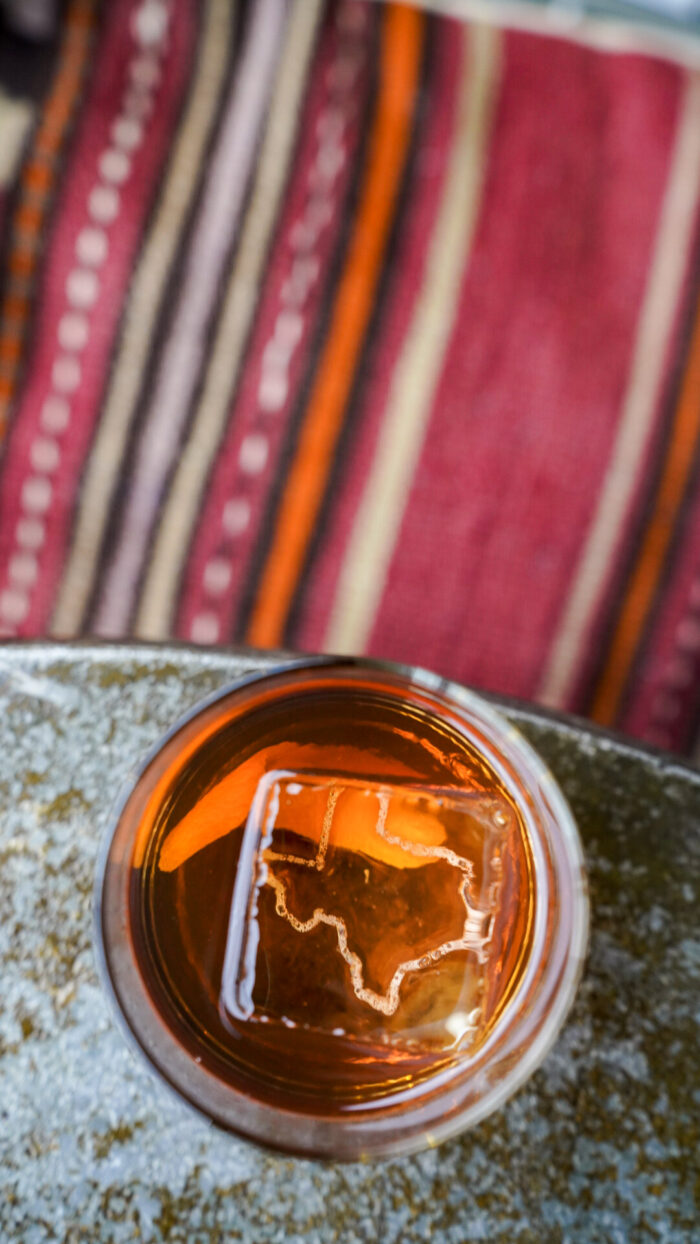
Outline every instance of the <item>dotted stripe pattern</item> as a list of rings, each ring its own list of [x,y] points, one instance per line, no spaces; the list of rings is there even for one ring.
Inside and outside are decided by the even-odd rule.
[[[29,323],[33,294],[40,262],[42,234],[53,198],[60,153],[70,127],[86,71],[96,20],[96,0],[73,0],[65,16],[65,31],[60,52],[58,69],[20,178],[17,203],[12,219],[5,291],[0,318],[0,432],[6,424],[16,385]]]
[[[270,429],[270,420],[278,419],[287,407],[290,396],[290,369],[310,327],[307,302],[321,272],[317,250],[322,235],[337,213],[340,176],[348,157],[345,135],[357,80],[367,54],[361,41],[371,20],[366,6],[348,0],[338,6],[336,20],[339,36],[336,52],[327,70],[327,100],[316,122],[316,152],[308,171],[305,210],[291,226],[287,240],[289,260],[288,272],[280,288],[278,309],[260,362],[255,411],[250,428],[242,439],[226,499],[219,514],[220,532],[216,553],[204,560],[193,590],[205,602],[192,619],[184,635],[196,643],[216,643],[224,632],[224,615],[235,562],[239,554],[238,540],[248,531],[254,512],[249,490],[252,480],[264,487],[264,473],[271,455],[271,439],[278,429]]]
[[[168,0],[143,0],[131,13],[132,54],[127,68],[125,92],[111,127],[110,142],[99,158],[97,179],[87,192],[87,215],[90,222],[78,234],[75,246],[75,261],[66,279],[64,311],[58,320],[55,357],[51,371],[51,384],[39,415],[40,430],[30,447],[29,455],[32,471],[23,483],[20,500],[20,513],[14,533],[14,549],[8,558],[5,583],[0,592],[0,637],[16,636],[30,609],[33,589],[39,577],[39,556],[46,537],[49,513],[54,493],[53,476],[61,462],[62,444],[70,428],[72,399],[80,385],[82,373],[81,354],[87,345],[93,328],[90,314],[100,291],[100,270],[108,256],[110,237],[120,214],[121,190],[130,177],[133,159],[144,138],[145,127],[154,106],[166,46],[170,14]]]

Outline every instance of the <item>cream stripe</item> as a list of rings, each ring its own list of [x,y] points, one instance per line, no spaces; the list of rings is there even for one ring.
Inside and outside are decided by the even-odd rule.
[[[35,111],[34,107],[25,102],[11,98],[0,88],[0,131],[2,135],[2,142],[0,146],[0,187],[7,187],[14,177]]]
[[[226,422],[232,389],[239,369],[259,291],[260,277],[291,159],[308,68],[323,0],[297,0],[285,40],[284,59],[274,92],[256,178],[211,355],[196,420],[176,474],[151,556],[135,629],[137,636],[160,638],[168,632],[182,562],[186,554],[205,482]]]
[[[456,129],[446,181],[428,253],[424,283],[397,364],[372,466],[348,544],[325,640],[325,649],[340,652],[361,652],[366,645],[380,601],[385,579],[400,527],[410,484],[419,458],[454,321],[460,289],[481,201],[486,151],[499,77],[500,44],[497,32],[488,26],[465,28],[466,44],[461,78]]]
[[[125,503],[116,551],[108,569],[95,620],[96,633],[121,634],[127,628],[137,589],[137,581],[147,555],[149,539],[157,521],[161,496],[175,463],[194,393],[207,356],[207,333],[230,248],[236,237],[256,154],[257,143],[266,111],[285,24],[286,0],[260,0],[251,7],[244,48],[210,165],[210,170],[178,294],[172,325],[160,358],[153,394],[144,418],[143,432]]]
[[[544,676],[537,694],[539,700],[553,707],[563,706],[567,701],[611,561],[621,533],[641,467],[658,402],[668,348],[685,277],[700,194],[700,75],[688,76],[644,300],[642,304],[630,373],[612,456],[604,478],[597,507],[574,578]]]
[[[198,184],[192,170],[198,171],[217,113],[227,68],[235,8],[234,0],[209,0],[195,79],[167,168],[165,186],[134,278],[126,307],[124,327],[102,416],[83,482],[72,547],[52,621],[52,633],[66,636],[79,632],[95,576],[96,567],[149,352],[150,353],[168,277]]]

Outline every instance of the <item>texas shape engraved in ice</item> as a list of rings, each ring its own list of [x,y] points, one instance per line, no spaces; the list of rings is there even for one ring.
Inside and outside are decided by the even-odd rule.
[[[501,838],[512,821],[509,806],[482,794],[341,778],[332,775],[270,771],[260,782],[246,823],[232,901],[221,989],[222,1008],[232,1017],[249,1020],[256,1010],[253,996],[260,936],[259,909],[261,894],[267,886],[274,892],[276,913],[299,934],[308,934],[323,924],[335,930],[338,953],[347,966],[355,998],[382,1015],[392,1016],[399,1006],[402,982],[407,975],[427,969],[455,951],[470,950],[482,961],[487,950],[498,891],[498,859],[492,858],[488,884],[475,884],[474,861],[447,844],[440,813],[487,817],[491,836]],[[318,904],[306,919],[295,912],[286,877],[296,868],[321,874],[327,869],[329,850],[345,848],[388,866],[409,869],[440,861],[455,869],[455,886],[464,914],[460,933],[398,963],[386,988],[381,992],[367,985],[365,963],[350,942],[347,918]]]

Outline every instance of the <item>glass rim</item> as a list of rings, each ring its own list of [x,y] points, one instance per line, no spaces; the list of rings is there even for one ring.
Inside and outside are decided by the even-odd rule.
[[[582,972],[588,938],[589,910],[583,853],[575,821],[563,795],[542,758],[513,725],[478,693],[419,667],[358,657],[301,656],[277,659],[268,668],[252,670],[221,686],[187,710],[151,747],[122,784],[99,847],[94,886],[94,945],[100,978],[122,1033],[150,1070],[199,1115],[242,1138],[289,1154],[338,1160],[398,1156],[436,1144],[472,1126],[496,1110],[528,1079],[550,1051],[572,1004]],[[389,1093],[344,1114],[324,1115],[272,1105],[222,1081],[184,1050],[148,993],[132,956],[126,951],[128,902],[116,914],[117,928],[124,933],[124,945],[110,946],[105,924],[114,921],[114,896],[107,897],[108,869],[125,813],[151,768],[185,729],[229,698],[257,684],[323,670],[343,676],[368,674],[385,678],[404,694],[419,693],[431,699],[437,712],[452,712],[467,739],[480,747],[524,818],[534,855],[547,847],[554,877],[564,885],[569,902],[554,909],[555,923],[565,926],[546,940],[548,917],[551,931],[552,906],[543,902],[539,886],[548,880],[540,853],[540,873],[535,865],[535,931],[525,972],[486,1040],[476,1053],[428,1076],[407,1094]],[[489,1082],[488,1072],[495,1056],[495,1068],[512,1060],[501,1075]]]

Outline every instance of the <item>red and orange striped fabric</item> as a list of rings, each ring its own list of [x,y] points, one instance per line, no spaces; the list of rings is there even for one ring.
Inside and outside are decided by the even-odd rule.
[[[468,24],[403,6],[350,0],[72,0],[0,217],[0,631],[3,636],[133,636],[369,653],[428,666],[473,685],[583,713],[670,749],[691,750],[700,726],[700,80],[692,71],[634,55],[611,55],[551,39]]]

